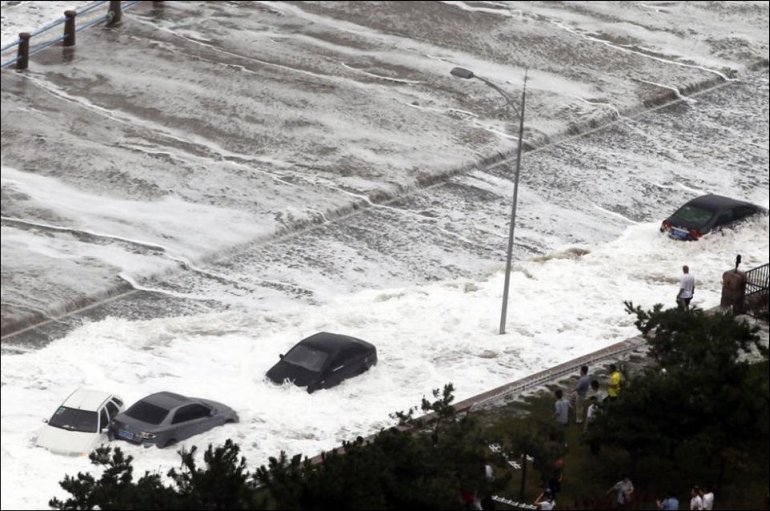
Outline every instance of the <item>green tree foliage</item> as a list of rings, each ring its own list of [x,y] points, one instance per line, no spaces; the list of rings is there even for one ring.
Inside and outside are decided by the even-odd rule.
[[[283,452],[279,459],[271,458],[268,466],[261,466],[256,473],[257,480],[269,490],[277,508],[327,509],[450,509],[459,507],[459,487],[486,492],[483,468],[486,444],[479,436],[470,417],[457,418],[451,403],[454,398],[452,384],[447,384],[442,391],[433,390],[434,401],[423,398],[420,407],[423,412],[432,414],[429,421],[414,417],[415,408],[393,414],[400,422],[400,426],[383,430],[367,443],[362,438],[342,445],[343,454],[336,451],[324,454],[320,463],[300,462],[298,456],[289,461]]]
[[[163,484],[159,474],[151,474],[147,473],[134,484],[133,479],[132,456],[125,457],[119,447],[111,454],[111,447],[100,447],[90,454],[90,459],[93,464],[104,467],[104,471],[99,481],[89,474],[78,473],[76,477],[67,476],[59,485],[73,496],[64,501],[54,498],[49,501],[49,506],[55,509],[93,509],[97,507],[102,510],[123,509],[182,509],[176,492]]]
[[[527,425],[513,430],[508,434],[508,451],[514,459],[525,455],[532,459],[532,465],[538,472],[541,481],[545,484],[557,469],[554,465],[555,461],[565,455],[566,451],[563,443],[556,440],[557,436],[552,425],[540,424],[528,421]]]
[[[178,473],[174,468],[167,473],[176,486],[179,499],[185,509],[247,509],[253,502],[255,485],[247,470],[245,457],[238,459],[239,447],[228,438],[223,446],[215,449],[210,445],[204,455],[205,469],[198,468],[194,458],[197,449],[194,445],[189,451],[181,450],[182,468]]]
[[[271,459],[268,467],[259,467],[256,478],[269,490],[277,508],[314,509],[444,509],[457,507],[455,481],[445,468],[441,471],[430,441],[426,437],[403,432],[395,427],[381,432],[368,445],[361,439],[343,444],[344,454],[335,450],[324,455],[320,463],[298,462],[296,457],[289,462],[283,454],[280,459]]]
[[[768,399],[767,372],[752,370],[751,363],[767,360],[768,351],[756,334],[758,328],[737,319],[732,314],[708,313],[696,308],[689,311],[674,309],[663,310],[659,304],[650,312],[626,303],[627,311],[637,317],[636,324],[648,343],[650,357],[656,364],[634,379],[617,400],[607,403],[588,436],[606,444],[619,446],[628,451],[634,463],[644,456],[657,456],[673,461],[684,453],[701,457],[692,464],[701,469],[711,470],[711,477],[720,480],[728,463],[734,464],[748,454],[749,444],[759,438],[768,438]]]
[[[195,509],[248,509],[255,500],[254,490],[256,486],[249,478],[243,457],[238,463],[239,447],[228,439],[224,445],[215,449],[210,446],[204,455],[205,469],[198,469],[193,458],[195,451],[194,447],[188,452],[181,450],[182,466],[180,473],[173,469],[168,474],[173,484],[167,487],[163,482],[160,475],[147,472],[137,482],[133,481],[132,455],[125,457],[120,448],[100,447],[90,454],[91,463],[105,468],[99,481],[89,474],[78,473],[77,477],[66,476],[60,485],[73,496],[64,501],[54,498],[49,501],[49,506],[55,509]]]

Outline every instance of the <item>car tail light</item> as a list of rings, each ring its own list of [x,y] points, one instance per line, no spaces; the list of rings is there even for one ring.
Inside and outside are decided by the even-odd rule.
[[[689,236],[694,240],[696,240],[700,238],[703,234],[699,231],[696,229],[691,229],[689,232]]]
[[[664,220],[661,225],[661,232],[670,230],[672,226],[672,225],[669,221],[665,220]]]

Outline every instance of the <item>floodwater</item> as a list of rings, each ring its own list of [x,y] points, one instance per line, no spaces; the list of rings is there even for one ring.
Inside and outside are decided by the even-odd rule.
[[[689,264],[698,282],[694,303],[704,308],[718,305],[721,275],[740,252],[745,269],[767,262],[770,234],[766,215],[695,243],[676,243],[657,232],[659,222],[687,199],[713,192],[768,205],[768,6],[763,3],[310,3],[167,2],[160,12],[143,3],[126,13],[121,27],[80,32],[74,55],[57,48],[33,57],[28,73],[2,72],[2,507],[37,508],[62,491],[55,485],[65,474],[91,469],[84,458],[63,458],[33,447],[38,425],[74,387],[85,386],[118,392],[130,403],[153,391],[168,390],[224,401],[239,412],[242,423],[214,430],[182,445],[237,440],[252,467],[283,450],[310,455],[392,423],[387,414],[416,404],[421,396],[451,380],[460,399],[622,340],[635,332],[621,302],[673,304],[681,264]],[[264,381],[264,372],[297,340],[323,329],[365,338],[377,345],[380,361],[373,370],[332,390],[313,393]],[[479,80],[459,80],[448,73],[455,66],[466,67],[499,85],[517,101],[528,68],[524,142],[507,335],[497,335],[517,126],[502,97]],[[136,470],[166,470],[177,463],[175,451],[120,446],[136,457]],[[54,319],[14,336],[5,331],[116,295],[84,312]],[[3,27],[15,7],[3,2]]]

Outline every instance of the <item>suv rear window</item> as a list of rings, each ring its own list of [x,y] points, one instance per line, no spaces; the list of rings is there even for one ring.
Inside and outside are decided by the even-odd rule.
[[[139,401],[128,409],[125,413],[130,417],[147,423],[156,425],[161,423],[169,413],[169,410],[147,402]]]

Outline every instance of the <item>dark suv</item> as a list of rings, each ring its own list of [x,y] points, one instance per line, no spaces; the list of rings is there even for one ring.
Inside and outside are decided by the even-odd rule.
[[[712,230],[728,225],[755,214],[766,212],[763,208],[750,203],[712,194],[692,199],[661,223],[661,232],[668,232],[670,237],[682,240],[696,240]]]

